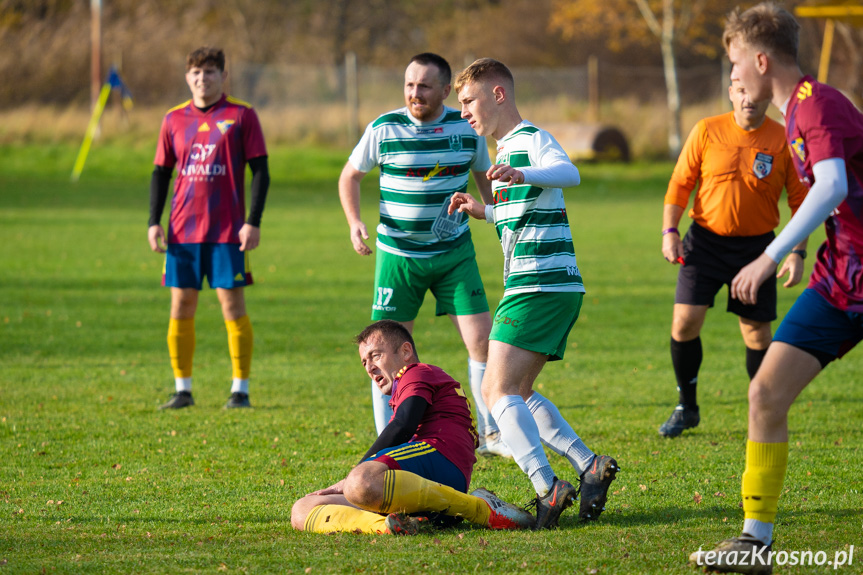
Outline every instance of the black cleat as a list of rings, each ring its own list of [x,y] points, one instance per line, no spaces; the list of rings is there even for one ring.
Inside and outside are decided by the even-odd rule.
[[[550,529],[558,527],[558,521],[561,514],[565,509],[572,505],[576,498],[578,492],[574,486],[568,482],[555,478],[552,487],[544,497],[537,496],[528,506],[536,506],[536,521],[533,530]]]
[[[191,392],[187,391],[180,391],[171,396],[171,399],[167,402],[159,407],[160,410],[169,409],[179,409],[195,405]]]
[[[771,552],[772,545],[766,545],[760,540],[744,532],[738,537],[729,538],[719,543],[714,550],[707,551],[699,550],[691,554],[689,558],[690,563],[703,567],[708,571],[740,573],[754,575],[772,575]]]
[[[685,429],[697,427],[700,421],[699,411],[698,407],[690,407],[679,404],[665,423],[660,427],[658,431],[660,435],[671,438],[679,436]]]
[[[248,394],[239,392],[232,392],[231,396],[227,402],[224,407],[227,409],[234,408],[250,408],[251,406]]]
[[[579,517],[583,521],[595,521],[605,509],[609,487],[616,477],[616,473],[620,470],[615,459],[606,455],[596,455],[590,467],[582,473],[580,480],[579,491],[581,499]]]

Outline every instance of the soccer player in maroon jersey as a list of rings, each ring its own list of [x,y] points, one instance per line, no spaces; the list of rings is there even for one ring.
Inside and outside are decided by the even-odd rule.
[[[744,12],[736,10],[729,15],[723,39],[732,67],[731,80],[739,81],[754,101],[770,100],[784,113],[787,137],[799,176],[810,186],[808,195],[786,227],[755,261],[744,267],[731,282],[732,296],[744,303],[755,303],[760,285],[776,271],[777,263],[794,245],[824,222],[828,239],[819,249],[810,281],[780,325],[749,390],[749,424],[745,471],[741,480],[745,518],[742,535],[721,542],[712,555],[714,562],[708,566],[710,552],[698,551],[689,556],[692,562],[722,571],[749,573],[772,573],[772,566],[769,560],[778,501],[787,467],[788,449],[788,411],[799,394],[829,363],[843,356],[863,338],[863,268],[859,259],[863,249],[863,115],[839,91],[801,73],[797,60],[799,26],[792,15],[774,2],[763,2]],[[724,561],[720,565],[718,552],[723,552]]]
[[[224,53],[219,48],[201,47],[187,56],[186,80],[192,94],[191,100],[170,110],[163,120],[158,142],[150,191],[149,245],[153,251],[166,254],[162,284],[171,288],[171,305],[168,335],[168,347],[175,377],[176,393],[160,409],[176,409],[194,405],[191,390],[195,337],[194,318],[204,277],[217,293],[227,329],[233,376],[231,394],[225,408],[250,407],[248,385],[253,343],[253,332],[246,310],[243,288],[253,282],[247,254],[260,242],[260,223],[269,184],[266,146],[258,117],[250,105],[224,94],[222,90],[226,77]],[[178,172],[172,198],[167,238],[160,223],[174,167]],[[244,181],[247,162],[252,172],[251,206],[246,219]]]
[[[438,367],[420,362],[409,329],[395,320],[381,320],[365,328],[355,339],[364,369],[384,395],[391,396],[392,418],[356,467],[342,480],[327,488],[313,492],[297,501],[292,508],[291,523],[295,529],[321,533],[341,532],[364,533],[416,534],[420,520],[407,514],[439,514],[449,517],[463,517],[469,521],[495,529],[524,529],[534,525],[534,517],[526,511],[503,501],[485,489],[475,490],[470,496],[466,493],[475,461],[474,450],[478,440],[467,398],[459,383]]]

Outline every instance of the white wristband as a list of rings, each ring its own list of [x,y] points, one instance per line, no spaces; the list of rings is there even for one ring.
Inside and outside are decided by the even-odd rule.
[[[485,205],[485,219],[487,223],[494,223],[494,217],[493,206],[492,204],[489,204]]]

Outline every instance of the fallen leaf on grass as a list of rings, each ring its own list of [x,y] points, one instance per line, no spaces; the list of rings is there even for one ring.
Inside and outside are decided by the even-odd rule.
[[[725,497],[725,494],[721,492],[717,491],[719,492],[715,492],[714,495],[716,497]]]
[[[697,492],[695,492],[693,499],[693,500],[696,504],[700,504],[702,501],[702,495]]]
[[[433,543],[437,545],[441,545],[442,543],[438,538],[434,538],[433,541]]]
[[[481,537],[480,537],[478,542],[480,546],[487,546],[488,544],[488,542]]]
[[[116,463],[111,466],[114,469],[119,469],[123,466],[121,464],[117,463]]]
[[[643,484],[640,484],[639,487],[642,491],[646,491],[647,490],[647,486]]]

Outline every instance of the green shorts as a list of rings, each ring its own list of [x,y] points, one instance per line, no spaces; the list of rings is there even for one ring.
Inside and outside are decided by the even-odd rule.
[[[466,242],[448,252],[428,258],[409,258],[392,254],[379,248],[376,257],[375,287],[371,320],[390,319],[403,322],[415,320],[426,293],[430,289],[436,300],[436,315],[470,315],[490,311],[476,262],[473,242]]]
[[[495,313],[493,324],[489,339],[509,344],[524,349],[548,355],[550,361],[563,359],[568,335],[578,318],[584,294],[579,292],[531,292],[505,296],[500,302]]]

